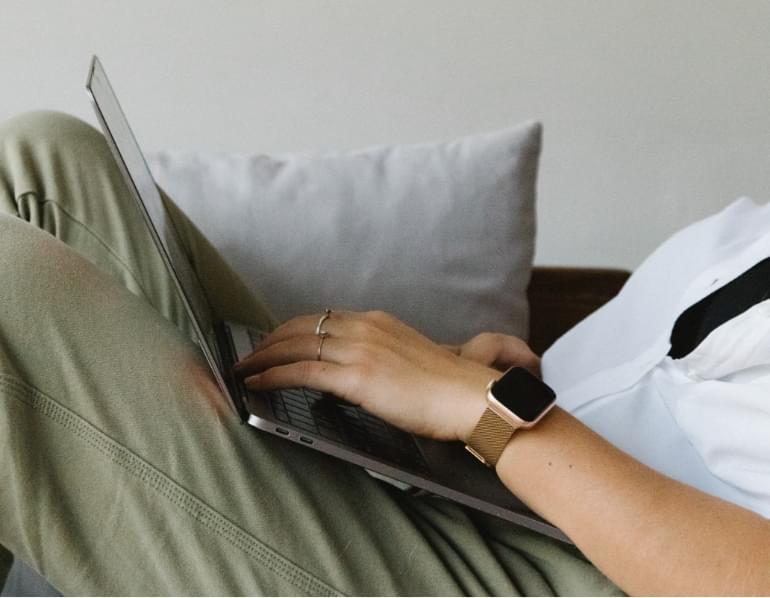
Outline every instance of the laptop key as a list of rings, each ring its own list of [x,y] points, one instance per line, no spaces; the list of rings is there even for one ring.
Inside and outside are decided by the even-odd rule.
[[[289,422],[289,418],[288,414],[285,409],[273,407],[273,412],[277,419],[278,419],[282,422],[287,423]]]

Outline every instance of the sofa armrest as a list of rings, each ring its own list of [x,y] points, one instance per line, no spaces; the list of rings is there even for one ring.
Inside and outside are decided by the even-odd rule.
[[[630,272],[620,269],[561,267],[534,267],[528,290],[528,297],[530,305],[530,345],[537,354],[541,354],[559,337],[588,315],[603,305],[617,294],[630,276]]]

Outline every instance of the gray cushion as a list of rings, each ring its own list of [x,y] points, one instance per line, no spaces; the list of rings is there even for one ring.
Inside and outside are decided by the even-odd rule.
[[[302,313],[317,313],[326,307],[388,310],[440,342],[458,342],[489,328],[527,337],[528,316],[526,293],[534,250],[535,186],[541,136],[540,123],[530,122],[517,127],[448,142],[373,148],[350,152],[274,156],[161,151],[148,156],[158,182],[192,218],[249,286],[267,299],[277,316],[285,318]]]

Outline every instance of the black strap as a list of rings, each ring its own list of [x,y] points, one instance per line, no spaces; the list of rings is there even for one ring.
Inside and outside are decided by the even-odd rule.
[[[671,347],[668,355],[676,359],[684,357],[697,347],[709,333],[725,322],[739,315],[754,305],[770,297],[770,258],[767,258],[689,308],[680,315],[675,323],[670,337]]]

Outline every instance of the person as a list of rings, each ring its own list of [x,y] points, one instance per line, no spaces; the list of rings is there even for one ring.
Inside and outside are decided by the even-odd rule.
[[[743,486],[756,503],[727,500],[663,474],[610,443],[562,407],[556,406],[535,428],[513,434],[495,468],[503,483],[532,509],[562,529],[576,543],[574,547],[443,500],[415,497],[381,484],[356,467],[240,425],[222,397],[192,339],[189,324],[147,230],[100,133],[74,118],[55,113],[32,113],[0,125],[0,436],[1,440],[0,545],[39,571],[62,592],[84,594],[508,594],[770,594],[770,525],[767,508],[767,458],[750,472],[755,486]],[[416,434],[467,442],[484,408],[485,385],[512,364],[538,371],[541,362],[520,339],[485,333],[458,347],[439,346],[391,316],[379,312],[357,313],[334,309],[327,320],[322,361],[314,329],[321,313],[298,317],[281,324],[237,369],[253,389],[304,385],[335,393]],[[624,358],[640,348],[618,349],[642,338],[650,323],[633,332],[621,298],[596,317],[615,329],[604,339],[566,338],[541,365],[568,403],[585,406],[640,385]],[[217,316],[265,327],[275,322],[169,197],[163,197]],[[757,408],[751,388],[767,380],[766,363],[735,341],[730,347],[751,365],[749,373],[733,368],[715,387],[754,413],[754,425],[767,427],[767,408]],[[665,302],[648,298],[635,315],[655,319]],[[710,390],[708,406],[714,408],[712,377],[691,383]],[[611,369],[609,383],[596,389],[597,375]],[[617,322],[625,322],[629,332],[617,335]],[[635,274],[628,288],[646,282]],[[770,236],[770,227],[748,239]]]

